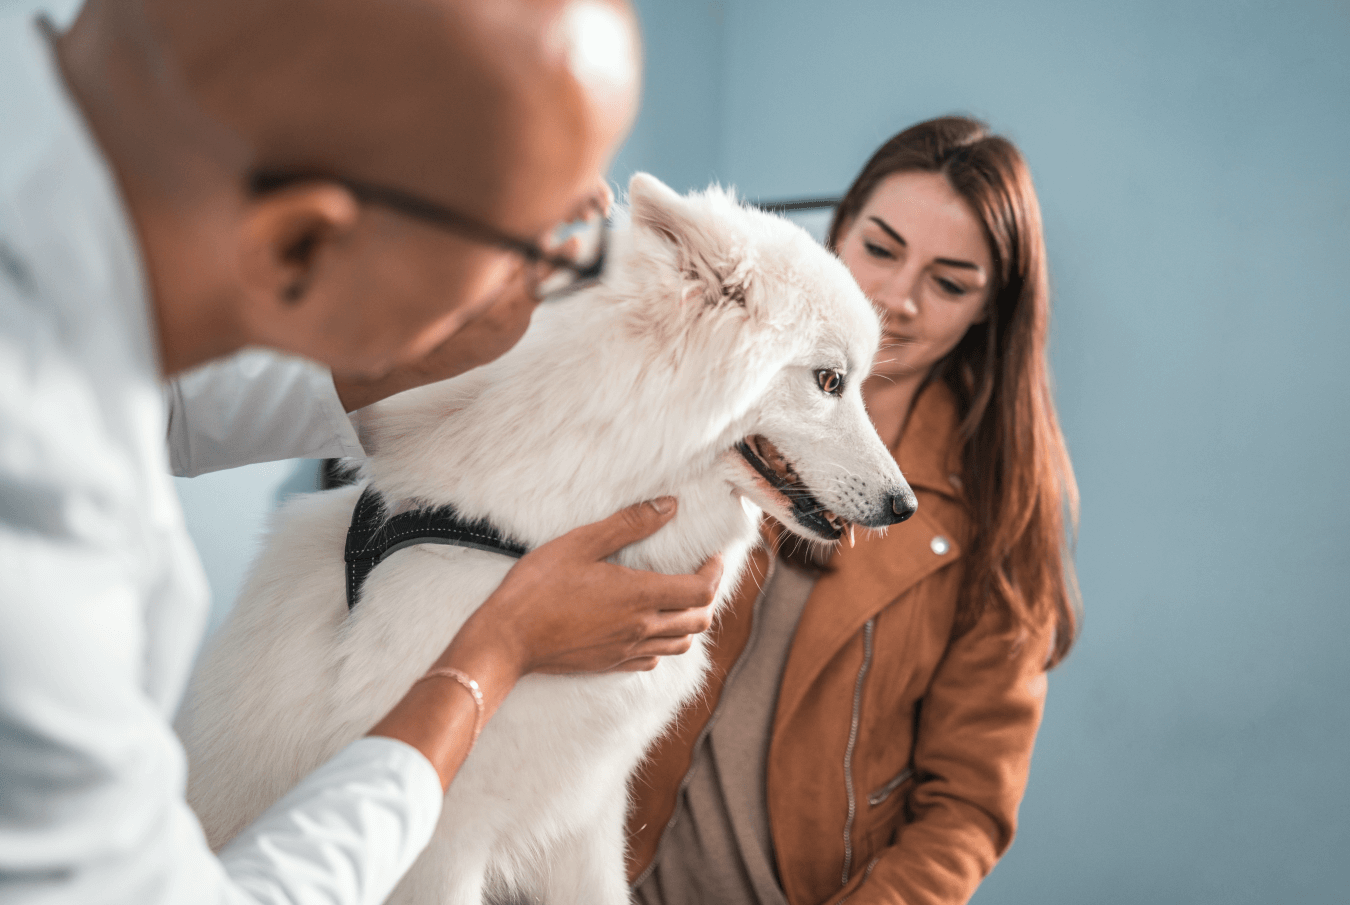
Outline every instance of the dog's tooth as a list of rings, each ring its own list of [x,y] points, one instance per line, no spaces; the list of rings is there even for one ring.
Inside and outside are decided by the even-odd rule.
[[[851,522],[848,527],[848,531],[849,543],[851,548],[855,546],[855,526]]]

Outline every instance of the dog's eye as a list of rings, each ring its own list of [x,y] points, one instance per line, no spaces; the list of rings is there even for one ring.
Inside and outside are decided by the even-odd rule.
[[[823,369],[816,371],[816,379],[821,390],[826,393],[832,395],[841,395],[843,388],[843,379],[839,372],[831,369]]]

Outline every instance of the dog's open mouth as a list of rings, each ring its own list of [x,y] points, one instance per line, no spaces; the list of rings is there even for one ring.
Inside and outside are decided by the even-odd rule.
[[[825,540],[838,540],[847,531],[852,540],[853,525],[828,509],[812,495],[789,461],[764,436],[752,435],[737,443],[737,450],[765,481],[776,491],[784,497],[791,508],[793,516],[800,525]]]

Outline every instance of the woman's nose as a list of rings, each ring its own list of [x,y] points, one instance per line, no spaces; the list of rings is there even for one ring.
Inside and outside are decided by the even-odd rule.
[[[884,309],[886,313],[906,319],[918,316],[919,310],[915,297],[915,281],[902,274],[888,281],[873,297],[874,302]]]

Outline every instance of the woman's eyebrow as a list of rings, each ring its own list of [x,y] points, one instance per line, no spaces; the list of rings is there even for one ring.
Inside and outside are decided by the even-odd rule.
[[[889,235],[895,241],[903,247],[907,247],[907,243],[901,235],[882,219],[873,215],[868,218]],[[973,262],[956,259],[942,258],[934,258],[935,263],[958,268],[980,271],[981,267]]]
[[[868,218],[889,235],[892,239],[902,246],[907,247],[907,243],[901,235],[883,220],[875,215]]]

